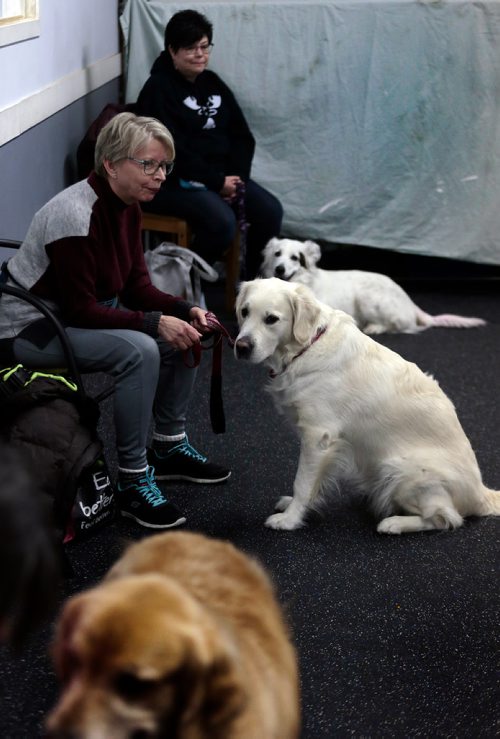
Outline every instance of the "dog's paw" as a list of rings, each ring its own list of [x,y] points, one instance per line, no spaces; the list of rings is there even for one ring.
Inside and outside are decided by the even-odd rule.
[[[275,508],[276,511],[283,512],[287,509],[290,504],[292,500],[292,496],[281,496],[276,503]]]
[[[302,526],[302,520],[291,516],[287,515],[287,513],[275,513],[267,518],[265,525],[270,528],[282,530],[294,530]]]
[[[387,325],[371,323],[364,326],[363,328],[363,332],[368,335],[377,335],[385,333],[389,330]]]
[[[404,517],[400,516],[392,516],[381,520],[377,527],[378,533],[398,535],[405,531],[404,521]]]

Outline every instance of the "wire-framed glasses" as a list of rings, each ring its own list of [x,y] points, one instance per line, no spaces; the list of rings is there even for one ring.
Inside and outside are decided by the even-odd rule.
[[[194,56],[199,51],[205,55],[209,55],[212,51],[214,44],[212,43],[204,42],[202,43],[196,44],[184,47],[181,47],[184,52],[188,56]]]
[[[143,166],[143,170],[146,175],[155,175],[161,168],[165,176],[169,175],[172,171],[174,167],[174,161],[166,161],[166,160],[159,162],[153,159],[138,159],[131,157],[126,157],[128,160],[133,161]]]

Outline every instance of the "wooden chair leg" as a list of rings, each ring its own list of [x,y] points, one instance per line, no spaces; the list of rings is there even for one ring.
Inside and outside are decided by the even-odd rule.
[[[191,238],[191,234],[190,229],[187,223],[184,221],[179,224],[177,232],[177,239],[178,245],[186,248],[190,248]]]

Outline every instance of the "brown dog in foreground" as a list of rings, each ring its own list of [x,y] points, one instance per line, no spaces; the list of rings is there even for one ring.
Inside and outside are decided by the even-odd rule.
[[[130,546],[99,586],[69,599],[63,610],[55,636],[54,661],[64,690],[46,722],[48,735],[98,739],[166,737],[177,739],[293,739],[299,734],[299,694],[296,656],[269,578],[261,566],[230,544],[186,531],[156,535]]]

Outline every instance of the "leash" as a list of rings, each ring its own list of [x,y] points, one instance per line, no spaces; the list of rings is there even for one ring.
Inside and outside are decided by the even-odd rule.
[[[237,217],[238,225],[240,236],[240,278],[244,280],[246,276],[246,259],[247,233],[249,225],[246,218],[245,199],[246,190],[244,182],[239,182],[236,186],[236,192],[231,201],[231,205]]]
[[[295,355],[292,358],[288,363],[283,365],[280,371],[269,370],[269,377],[273,379],[280,375],[284,373],[294,360],[295,360],[305,353],[326,331],[328,327],[324,326],[323,327],[319,327],[315,335],[312,340]]]
[[[206,318],[207,324],[212,331],[203,335],[200,341],[184,353],[184,364],[191,369],[200,365],[202,351],[213,349],[210,394],[210,417],[212,428],[215,433],[224,433],[226,429],[222,393],[222,361],[223,339],[226,339],[230,347],[234,346],[234,341],[227,330],[212,312],[206,312]],[[214,339],[210,345],[205,346],[201,343],[210,338]],[[191,351],[193,362],[189,364],[189,355]]]

